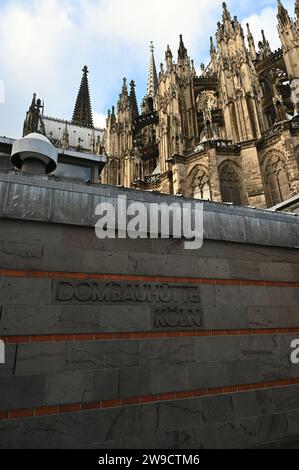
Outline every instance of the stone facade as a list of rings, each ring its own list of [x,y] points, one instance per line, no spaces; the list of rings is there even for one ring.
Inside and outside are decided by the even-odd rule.
[[[0,173],[0,339],[6,342],[6,364],[0,366],[0,449],[55,449],[136,449],[295,448],[299,447],[299,365],[291,362],[291,343],[298,338],[299,274],[298,264],[299,220],[294,215],[208,202],[204,203],[204,244],[200,251],[184,250],[184,239],[97,239],[94,230],[96,205],[104,200],[116,205],[118,196],[126,195],[130,202],[184,203],[185,199],[140,191],[60,181],[44,176]]]
[[[148,88],[139,114],[135,91],[135,83],[131,82],[129,91],[125,79],[116,110],[109,111],[103,145],[108,157],[108,163],[102,175],[102,183],[151,190],[208,200],[261,207],[271,207],[297,194],[299,190],[299,123],[298,119],[299,39],[298,1],[296,1],[295,19],[291,18],[279,0],[278,9],[278,29],[281,41],[281,48],[273,53],[263,31],[257,50],[249,25],[247,25],[247,44],[243,29],[237,18],[232,18],[224,3],[222,22],[217,24],[216,47],[211,37],[211,60],[207,66],[202,65],[200,77],[196,72],[194,64],[190,59],[181,35],[177,62],[168,45],[165,58],[166,64],[157,75],[153,47],[151,49]]]

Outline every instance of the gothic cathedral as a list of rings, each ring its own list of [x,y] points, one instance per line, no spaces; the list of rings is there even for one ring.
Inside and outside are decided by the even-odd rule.
[[[104,148],[109,160],[102,176],[102,183],[143,189],[195,198],[263,208],[270,207],[290,198],[299,192],[299,1],[296,0],[295,11],[296,18],[292,19],[282,3],[278,1],[278,29],[282,47],[273,52],[263,32],[257,49],[249,25],[247,25],[247,42],[241,25],[236,17],[232,18],[224,2],[222,21],[218,23],[215,45],[212,37],[210,47],[210,64],[201,66],[201,75],[197,75],[181,36],[176,63],[168,45],[165,57],[165,66],[161,64],[159,75],[156,68],[153,44],[151,51],[147,93],[139,113],[133,80],[128,87],[125,79],[116,109],[109,110],[104,138]]]
[[[94,128],[88,82],[88,70],[85,66],[73,116],[70,122],[44,116],[42,102],[34,97],[24,125],[24,135],[33,132],[42,132],[59,148],[94,154],[106,154],[107,164],[97,181],[106,184],[159,192],[193,198],[261,208],[271,208],[299,193],[299,0],[295,1],[295,18],[291,18],[288,12],[278,0],[278,30],[282,47],[273,52],[263,31],[257,49],[248,23],[246,38],[242,27],[236,16],[232,18],[224,2],[222,20],[218,25],[215,42],[210,38],[210,62],[206,67],[203,63],[198,76],[181,35],[176,63],[168,45],[165,57],[165,65],[161,64],[159,74],[156,67],[153,44],[151,48],[147,92],[139,111],[134,80],[128,85],[125,78],[116,108],[109,110],[105,129]]]

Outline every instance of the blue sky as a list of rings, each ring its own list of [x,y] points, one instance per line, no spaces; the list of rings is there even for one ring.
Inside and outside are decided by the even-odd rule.
[[[0,134],[9,137],[21,137],[24,117],[34,91],[45,101],[45,114],[66,119],[71,118],[82,74],[81,69],[86,63],[91,71],[89,77],[92,103],[96,123],[103,124],[107,109],[117,102],[123,76],[136,81],[138,100],[142,99],[146,90],[146,86],[150,41],[154,40],[157,68],[164,59],[166,47],[169,43],[175,56],[178,48],[179,34],[183,34],[186,45],[198,71],[201,63],[208,61],[209,37],[215,34],[217,22],[221,19],[223,0],[0,0],[0,78],[5,84],[5,103],[0,105]],[[227,2],[232,15],[237,15],[242,22],[249,21],[257,40],[263,26],[274,50],[279,46],[276,23],[277,0],[231,0]],[[284,4],[293,16],[294,0],[284,0]]]

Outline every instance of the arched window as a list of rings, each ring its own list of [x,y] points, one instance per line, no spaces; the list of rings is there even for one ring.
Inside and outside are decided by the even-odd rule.
[[[209,181],[209,178],[204,168],[201,167],[196,169],[193,173],[193,177],[191,182],[192,192],[192,196],[196,199],[211,200],[211,193]]]
[[[148,104],[149,112],[153,112],[154,110],[154,102],[152,97],[149,97],[148,100]]]
[[[228,161],[223,163],[219,170],[220,178],[220,186],[221,190],[222,202],[232,203],[236,205],[243,205],[243,195],[241,179],[235,166],[232,162]]]
[[[289,181],[283,157],[277,152],[266,160],[265,173],[269,205],[274,206],[290,198],[291,194]]]

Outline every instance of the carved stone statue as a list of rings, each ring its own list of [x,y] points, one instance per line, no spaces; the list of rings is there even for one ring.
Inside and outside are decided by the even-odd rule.
[[[42,108],[41,100],[39,99],[36,100],[36,94],[34,93],[31,105],[27,113],[25,123],[24,122],[23,136],[25,136],[31,133],[37,132],[38,131],[40,115],[40,111]]]

